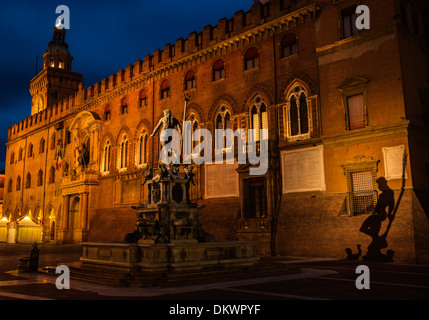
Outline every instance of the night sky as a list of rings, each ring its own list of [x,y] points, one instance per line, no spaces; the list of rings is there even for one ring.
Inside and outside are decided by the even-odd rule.
[[[238,10],[249,11],[253,0],[186,0],[150,1],[146,0],[134,1],[53,1],[15,0],[0,3],[0,64],[1,68],[0,87],[0,170],[4,170],[6,153],[7,131],[10,126],[31,115],[31,96],[29,92],[30,80],[36,75],[36,56],[38,56],[38,72],[42,69],[42,55],[47,48],[48,43],[52,38],[52,31],[56,20],[60,14],[54,13],[58,5],[67,5],[70,11],[70,29],[66,31],[66,42],[69,46],[69,51],[73,57],[72,71],[82,73],[85,88],[120,70],[158,49],[162,49],[168,43],[173,43],[180,38],[186,39],[193,31],[200,32],[207,25],[215,26],[221,18],[231,18]]]

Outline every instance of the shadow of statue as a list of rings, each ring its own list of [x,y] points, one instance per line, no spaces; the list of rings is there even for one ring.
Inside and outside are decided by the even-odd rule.
[[[388,250],[385,255],[380,250],[387,248],[388,244],[386,239],[392,223],[394,219],[394,211],[395,207],[394,192],[389,187],[385,178],[381,177],[377,179],[378,187],[381,192],[378,199],[375,209],[372,215],[367,218],[363,223],[360,229],[361,232],[371,237],[372,241],[368,247],[368,250],[365,256],[363,256],[363,260],[384,261],[393,261],[393,257],[394,251]],[[380,235],[382,224],[387,218],[389,222],[384,233]]]
[[[359,260],[360,257],[362,253],[361,246],[362,245],[356,245],[357,247],[357,253],[353,253],[351,249],[350,248],[346,248],[345,250],[347,254],[347,260]]]

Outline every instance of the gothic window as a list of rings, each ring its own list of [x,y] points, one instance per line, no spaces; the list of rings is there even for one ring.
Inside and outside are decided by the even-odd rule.
[[[20,146],[18,154],[18,161],[21,161],[23,157],[23,150]]]
[[[231,113],[227,107],[225,106],[221,106],[215,118],[215,129],[221,129],[224,133],[226,129],[232,129]],[[232,144],[232,137],[228,140],[225,133],[225,137],[224,135],[223,140],[219,141],[219,139],[216,140],[217,146],[216,144],[216,149],[218,150],[230,148]]]
[[[21,178],[19,175],[17,178],[16,185],[16,189],[17,191],[21,189]]]
[[[49,173],[49,182],[50,184],[55,183],[55,167],[53,166],[51,166]]]
[[[10,164],[13,164],[14,163],[14,159],[15,155],[14,152],[11,152],[10,157]]]
[[[112,106],[108,105],[105,107],[104,116],[105,120],[110,120],[111,118],[111,107]]]
[[[289,93],[287,97],[287,130],[288,140],[294,141],[304,139],[310,138],[309,123],[309,113],[307,99],[307,92],[300,84],[296,84]]]
[[[43,184],[43,171],[40,169],[38,173],[37,184],[37,186],[42,186]]]
[[[147,91],[148,90],[144,89],[140,92],[139,99],[139,107],[146,107],[147,105]]]
[[[281,43],[281,56],[282,58],[290,56],[297,53],[297,43],[295,34],[292,33],[288,33],[282,38]]]
[[[256,130],[255,135],[255,141],[261,141],[261,137],[263,140],[268,139],[268,135],[267,131],[262,131],[262,137],[260,135],[261,133],[260,129],[268,129],[268,116],[266,102],[262,97],[258,95],[253,100],[251,104],[250,117],[251,128]]]
[[[187,72],[185,76],[185,90],[189,90],[196,87],[195,72],[196,71],[191,70]]]
[[[257,48],[253,47],[252,47],[245,52],[244,57],[244,70],[248,70],[259,66],[259,53]]]
[[[120,144],[119,154],[118,165],[119,169],[125,169],[127,168],[128,160],[128,140],[126,136],[127,135],[124,135]]]
[[[110,141],[107,141],[105,145],[103,150],[102,167],[102,172],[107,173],[110,171],[110,167],[111,151],[111,146]]]
[[[161,84],[160,91],[160,98],[163,99],[169,97],[170,97],[170,82],[168,80],[164,80]]]
[[[27,173],[25,188],[27,189],[31,188],[31,174],[29,173]]]
[[[139,137],[138,140],[136,148],[136,161],[137,165],[141,165],[147,163],[147,152],[148,140],[148,136],[145,130],[143,130],[143,131]]]
[[[8,184],[8,189],[7,190],[8,192],[12,192],[12,179],[9,179]]]
[[[218,59],[213,65],[213,81],[214,81],[225,78],[225,65],[224,60],[220,59]]]
[[[128,100],[129,99],[126,98],[122,99],[121,104],[121,114],[125,114],[128,113]]]
[[[39,146],[39,153],[44,153],[45,143],[45,139],[43,138],[41,138]]]
[[[32,157],[33,155],[33,145],[31,142],[28,147],[28,157]]]

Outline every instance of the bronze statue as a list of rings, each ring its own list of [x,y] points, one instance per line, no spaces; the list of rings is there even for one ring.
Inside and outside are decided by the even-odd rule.
[[[89,151],[84,142],[82,145],[82,149],[79,150],[79,158],[78,156],[79,165],[84,166],[82,167],[87,167],[89,162]]]
[[[161,147],[163,147],[168,143],[171,141],[171,136],[166,142],[167,136],[167,132],[164,130],[169,129],[176,129],[176,127],[180,135],[181,135],[181,129],[179,121],[171,115],[171,111],[168,109],[163,110],[164,114],[164,115],[160,120],[156,127],[155,126],[153,133],[149,136],[152,137],[161,129],[160,138]]]

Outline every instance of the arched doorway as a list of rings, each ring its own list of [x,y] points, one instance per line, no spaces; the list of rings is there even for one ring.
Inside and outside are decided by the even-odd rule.
[[[73,242],[75,237],[74,235],[75,231],[79,228],[80,206],[80,198],[76,196],[72,202],[70,209],[71,226],[70,235],[71,239]]]

